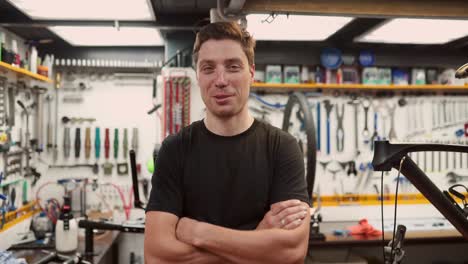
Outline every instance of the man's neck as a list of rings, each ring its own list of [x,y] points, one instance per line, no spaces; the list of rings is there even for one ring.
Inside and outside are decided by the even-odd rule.
[[[254,123],[254,119],[247,111],[245,114],[241,114],[228,118],[220,118],[212,114],[207,111],[206,119],[205,117],[204,122],[207,129],[213,133],[222,136],[232,136],[240,134],[248,129]]]

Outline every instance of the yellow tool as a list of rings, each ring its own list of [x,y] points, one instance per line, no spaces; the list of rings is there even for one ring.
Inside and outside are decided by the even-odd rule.
[[[85,158],[88,159],[89,159],[90,155],[91,147],[90,128],[88,128],[90,127],[86,128],[85,141]]]

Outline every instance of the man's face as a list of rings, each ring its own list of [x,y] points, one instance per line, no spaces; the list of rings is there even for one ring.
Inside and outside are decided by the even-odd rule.
[[[208,40],[202,44],[198,54],[197,71],[197,76],[202,98],[209,112],[218,117],[225,118],[233,117],[241,112],[246,106],[249,94],[250,86],[253,80],[254,72],[254,66],[249,64],[246,54],[243,51],[240,43],[232,40]]]

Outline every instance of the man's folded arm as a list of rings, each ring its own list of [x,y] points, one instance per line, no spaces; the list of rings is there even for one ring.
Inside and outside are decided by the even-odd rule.
[[[215,255],[178,240],[175,235],[177,224],[179,219],[176,215],[169,213],[157,211],[150,211],[146,213],[146,219],[144,245],[144,255],[146,264],[161,263],[195,263],[200,264],[204,263],[208,264],[215,263],[226,263],[226,261]]]
[[[278,229],[280,228],[249,231],[240,231],[226,228],[185,218],[181,218],[177,232],[178,239],[185,242],[224,258],[234,263],[273,263],[290,264],[303,263],[305,257],[307,252],[310,223],[310,216],[308,213],[298,227],[292,230]]]

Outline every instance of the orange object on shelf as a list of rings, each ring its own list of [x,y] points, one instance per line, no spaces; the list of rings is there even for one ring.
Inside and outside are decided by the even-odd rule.
[[[40,64],[37,68],[37,72],[38,74],[43,76],[48,77],[48,67],[41,65]]]

